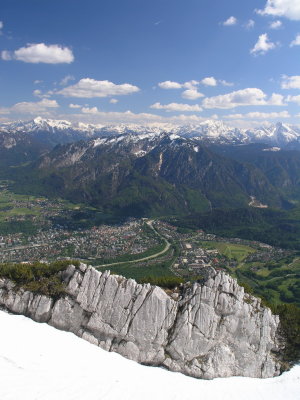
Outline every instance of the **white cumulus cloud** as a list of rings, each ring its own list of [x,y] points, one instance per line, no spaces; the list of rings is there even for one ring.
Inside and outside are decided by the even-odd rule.
[[[74,76],[70,75],[68,75],[63,78],[61,80],[59,84],[62,86],[66,86],[69,82],[75,80]]]
[[[280,112],[272,112],[268,113],[260,112],[252,112],[244,114],[230,114],[225,116],[226,119],[244,119],[242,118],[251,119],[273,119],[290,118],[291,116],[288,111],[284,111]]]
[[[291,20],[300,20],[300,4],[299,0],[267,0],[265,7],[261,10],[257,10],[257,13],[261,15],[268,15],[281,17],[285,17]]]
[[[274,43],[270,41],[267,34],[266,33],[261,35],[260,35],[257,42],[254,47],[250,50],[250,53],[255,55],[258,54],[264,54],[278,46]]]
[[[112,104],[114,104],[118,103],[118,99],[112,98],[112,100],[111,98],[109,102]]]
[[[6,50],[4,50],[1,52],[1,56],[2,60],[7,61],[12,60],[12,56],[10,52]]]
[[[213,77],[207,77],[203,79],[202,79],[200,83],[206,86],[217,86],[217,80]]]
[[[33,95],[39,97],[42,95],[42,91],[38,89],[37,89],[33,91]]]
[[[71,103],[70,105],[69,103],[69,108],[74,109],[78,109],[82,107],[80,105]]]
[[[33,91],[33,95],[40,98],[48,98],[52,95],[51,94],[50,92],[46,93],[42,93],[42,91],[38,89],[36,89]]]
[[[282,26],[282,22],[279,20],[278,20],[271,22],[269,25],[269,26],[271,29],[275,29],[275,30],[280,28]]]
[[[199,85],[199,81],[193,80],[189,81],[188,81],[183,84],[182,83],[182,87],[187,89],[191,89],[192,90],[197,88],[195,87]]]
[[[65,119],[70,119],[74,121],[90,123],[109,124],[132,123],[145,125],[158,124],[176,124],[181,125],[191,123],[198,123],[203,121],[207,119],[195,114],[189,114],[169,115],[163,116],[150,113],[135,113],[129,110],[124,112],[107,112],[99,111],[96,113],[82,113],[62,115],[61,114],[60,118]]]
[[[158,102],[150,106],[150,108],[155,109],[162,109],[168,111],[168,112],[173,111],[187,112],[191,112],[195,111],[198,112],[202,111],[202,108],[198,105],[192,105],[177,103],[172,103],[164,105],[163,105]]]
[[[300,105],[300,95],[293,96],[289,95],[288,97],[287,95],[286,101],[288,102],[292,102],[297,104]]]
[[[219,81],[221,85],[229,87],[234,86],[234,83],[230,82],[228,82],[225,80],[219,80]]]
[[[226,26],[232,26],[237,24],[237,21],[236,17],[232,16],[230,16],[227,20],[223,22],[223,25]]]
[[[47,64],[72,63],[74,60],[74,56],[72,50],[66,47],[63,47],[57,44],[53,45],[47,45],[43,43],[39,43],[37,44],[27,44],[27,46],[14,51],[10,51],[4,50],[1,55],[3,60],[7,61],[11,60],[15,60],[22,61],[28,63],[49,63]]]
[[[234,108],[240,106],[274,105],[279,106],[284,105],[283,96],[279,94],[274,94],[268,99],[266,94],[260,89],[256,88],[246,88],[246,89],[235,91],[227,94],[206,98],[202,101],[202,106],[207,109],[212,109],[216,108],[223,109],[227,109]]]
[[[169,90],[170,89],[179,89],[183,88],[188,89],[195,89],[198,84],[199,86],[199,81],[194,80],[188,81],[184,83],[180,83],[173,81],[168,81],[170,80],[158,83],[158,86],[163,89]]]
[[[182,97],[189,100],[195,100],[201,97],[203,97],[205,96],[201,93],[196,90],[198,89],[188,89],[182,92]]]
[[[246,29],[252,29],[255,25],[255,21],[251,19],[249,19],[247,23],[244,25]]]
[[[87,114],[98,114],[99,112],[98,108],[96,107],[90,107],[92,108],[87,107],[83,107],[81,110],[82,113]]]
[[[282,77],[281,88],[284,89],[300,89],[300,75],[291,76],[283,75]]]
[[[273,93],[269,99],[267,100],[265,105],[282,106],[287,105],[284,102],[284,96],[283,96],[280,94]]]
[[[208,77],[206,77],[199,81],[197,80],[192,80],[182,83],[171,81],[170,80],[158,83],[158,86],[163,89],[182,89],[193,90],[197,90],[197,86],[201,84],[207,86],[216,86],[220,84],[224,86],[232,86],[233,84],[224,80],[218,80],[212,76]]]
[[[60,94],[66,97],[89,98],[100,97],[105,97],[131,94],[139,91],[140,89],[136,86],[126,83],[118,85],[106,80],[102,81],[95,80],[90,78],[84,78],[75,84],[67,87],[57,92],[57,94]]]
[[[182,88],[182,84],[181,84],[177,82],[171,81],[166,81],[158,83],[158,86],[163,89],[178,89]]]
[[[295,39],[290,43],[290,47],[299,46],[300,46],[300,34],[297,34]]]
[[[42,99],[41,101],[37,102],[20,102],[10,107],[0,109],[0,114],[13,114],[11,113],[18,114],[47,114],[48,110],[54,108],[58,108],[59,106],[56,100]]]

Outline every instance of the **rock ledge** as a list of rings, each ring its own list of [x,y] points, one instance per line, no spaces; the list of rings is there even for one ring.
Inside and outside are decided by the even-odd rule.
[[[106,350],[117,352],[128,358],[147,365],[162,366],[194,377],[209,379],[218,377],[241,376],[264,378],[272,377],[280,374],[280,364],[274,355],[280,349],[277,331],[279,318],[273,315],[269,309],[262,306],[260,300],[245,293],[233,278],[222,272],[216,273],[202,285],[196,283],[189,287],[185,286],[177,301],[170,297],[161,288],[147,284],[137,284],[134,280],[111,274],[108,270],[102,273],[87,265],[82,264],[77,268],[71,264],[62,275],[67,286],[66,295],[57,300],[21,289],[15,290],[14,284],[6,279],[0,279],[0,306],[13,313],[22,314],[39,322],[45,322],[61,330],[69,331]]]

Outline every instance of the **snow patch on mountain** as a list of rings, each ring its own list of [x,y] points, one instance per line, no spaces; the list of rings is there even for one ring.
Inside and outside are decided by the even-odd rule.
[[[32,120],[23,122],[21,121],[0,124],[0,132],[16,133],[17,132],[26,132],[31,133],[46,132],[56,134],[63,133],[66,135],[81,135],[82,138],[87,138],[120,135],[118,136],[129,137],[131,142],[167,134],[173,141],[179,137],[190,138],[204,142],[220,144],[236,144],[265,143],[272,146],[300,145],[300,127],[281,123],[271,124],[256,128],[250,129],[240,129],[229,126],[222,121],[208,120],[200,123],[180,126],[171,124],[154,124],[144,125],[128,124],[110,125],[74,123],[64,120],[59,120],[45,119],[38,117]]]
[[[98,139],[95,139],[93,143],[93,147],[97,147],[105,143],[106,141],[106,139],[96,138]]]

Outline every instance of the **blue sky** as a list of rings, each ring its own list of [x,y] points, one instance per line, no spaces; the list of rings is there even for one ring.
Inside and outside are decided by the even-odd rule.
[[[255,125],[268,121],[281,121],[300,124],[300,0],[151,0],[25,0],[2,0],[0,11],[0,122],[18,119],[30,119],[39,115],[45,117],[97,123],[196,123],[209,118],[221,119],[233,125]]]

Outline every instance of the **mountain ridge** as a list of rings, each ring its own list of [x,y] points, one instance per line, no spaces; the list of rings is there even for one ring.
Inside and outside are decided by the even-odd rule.
[[[190,138],[194,138],[200,141],[223,144],[236,144],[265,143],[273,146],[277,145],[285,147],[296,147],[300,146],[300,127],[293,125],[285,124],[281,122],[251,129],[241,129],[227,125],[223,121],[211,120],[204,121],[198,124],[181,125],[167,124],[149,124],[145,125],[129,124],[108,125],[98,124],[72,123],[66,120],[59,120],[45,119],[38,117],[30,121],[21,121],[0,124],[0,133],[29,133],[37,138],[43,133],[51,133],[52,135],[63,133],[68,139],[64,141],[60,136],[60,142],[96,137],[106,136],[119,134],[122,135],[126,134],[156,136],[165,133],[170,135],[174,134],[183,137]]]
[[[24,186],[35,192],[40,190],[40,194],[60,196],[76,202],[86,202],[118,215],[139,216],[154,216],[205,211],[220,207],[247,207],[253,195],[264,204],[280,207],[282,203],[282,195],[258,168],[253,165],[228,158],[218,154],[195,139],[182,138],[175,135],[162,134],[151,137],[146,135],[142,140],[135,135],[118,135],[56,146],[53,150],[43,155],[36,161],[19,171],[21,175],[19,187]]]
[[[56,135],[56,122],[50,121],[50,131],[45,133],[45,120],[37,119],[38,131],[6,133],[0,131],[0,154],[5,167],[2,172],[2,179],[9,179],[16,182],[15,188],[23,193],[27,191],[40,195],[65,197],[70,201],[87,203],[106,212],[121,216],[135,216],[139,217],[206,212],[218,208],[234,208],[249,207],[253,198],[259,203],[269,207],[282,208],[292,207],[291,201],[297,201],[300,181],[300,160],[298,151],[273,146],[273,144],[255,143],[234,143],[219,141],[225,125],[217,123],[221,131],[214,136],[218,138],[216,142],[197,137],[195,131],[184,132],[178,127],[171,132],[151,131],[137,133],[137,128],[128,132],[129,126],[122,125],[119,132],[104,133],[95,135],[88,131],[88,138],[81,131],[69,132],[70,123],[58,122],[62,127]],[[290,128],[278,123],[268,135],[279,138],[286,132],[288,140],[295,138]],[[206,132],[216,126],[216,120],[198,126]],[[63,143],[59,139],[61,134],[64,138]],[[44,138],[52,140],[52,144]]]

